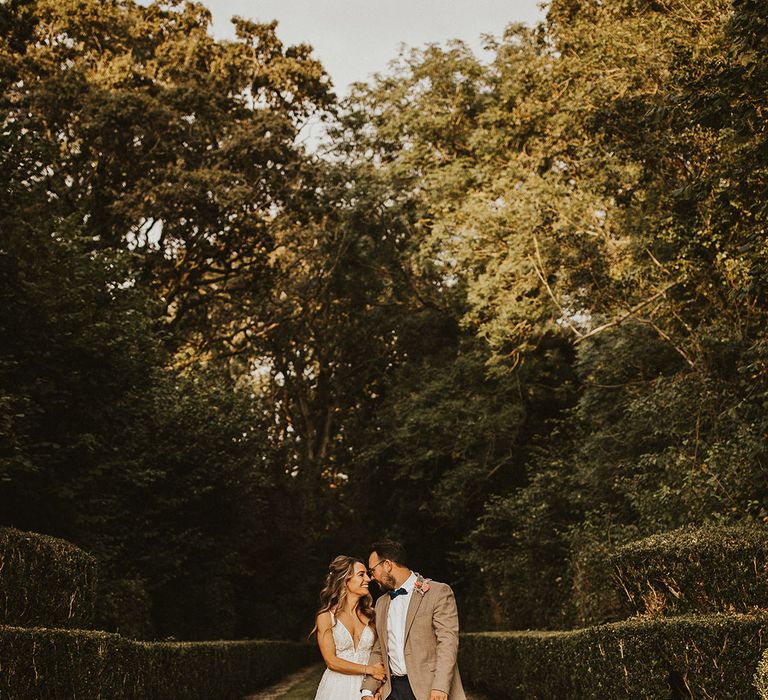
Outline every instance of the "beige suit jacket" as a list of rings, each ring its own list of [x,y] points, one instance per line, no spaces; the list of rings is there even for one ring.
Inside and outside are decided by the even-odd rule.
[[[458,614],[453,592],[447,584],[428,580],[428,590],[423,594],[415,589],[411,593],[406,619],[404,652],[409,682],[417,700],[429,700],[430,690],[435,689],[448,693],[449,700],[466,700],[457,665],[459,634]],[[377,638],[371,653],[369,665],[383,662],[386,669],[387,678],[382,688],[382,697],[386,699],[391,691],[388,646],[387,619],[391,598],[385,594],[376,601],[376,622]],[[362,687],[375,693],[382,684],[370,677],[366,677]],[[424,583],[424,579],[418,577],[417,581]]]

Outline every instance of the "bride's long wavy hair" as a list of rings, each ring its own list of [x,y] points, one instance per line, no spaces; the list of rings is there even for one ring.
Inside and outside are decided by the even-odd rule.
[[[365,566],[364,562],[356,558],[344,555],[339,555],[330,563],[324,586],[320,594],[320,606],[316,614],[315,619],[321,614],[327,611],[334,613],[343,607],[347,594],[347,582],[354,574],[355,563],[359,563]],[[370,625],[374,620],[375,614],[371,595],[367,594],[359,599],[357,605],[357,609],[367,620]],[[312,636],[317,630],[317,623],[309,634]]]

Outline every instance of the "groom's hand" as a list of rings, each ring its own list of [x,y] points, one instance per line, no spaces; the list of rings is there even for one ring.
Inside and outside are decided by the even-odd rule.
[[[367,675],[372,677],[381,682],[385,681],[386,677],[386,670],[382,662],[379,662],[367,668]]]
[[[430,692],[429,700],[448,700],[448,694],[442,691],[433,689]]]

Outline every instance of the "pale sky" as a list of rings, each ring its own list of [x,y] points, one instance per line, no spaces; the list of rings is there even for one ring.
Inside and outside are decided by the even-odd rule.
[[[259,21],[279,20],[277,34],[285,44],[309,43],[331,77],[338,95],[343,96],[352,81],[365,81],[376,72],[385,71],[389,61],[397,57],[401,42],[413,47],[420,47],[427,43],[442,43],[454,38],[466,41],[478,55],[482,55],[481,34],[500,35],[508,23],[523,22],[531,25],[543,18],[543,12],[538,6],[541,0],[201,0],[212,12],[214,20],[213,34],[219,38],[234,38],[230,18],[235,15]],[[144,5],[150,0],[141,0]]]

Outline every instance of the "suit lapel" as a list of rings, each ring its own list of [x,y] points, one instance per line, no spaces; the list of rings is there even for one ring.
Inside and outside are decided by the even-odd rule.
[[[389,607],[391,600],[388,594],[384,594],[382,597],[381,613],[377,613],[377,626],[379,630],[380,642],[384,659],[388,658],[388,633],[387,624]]]
[[[422,602],[424,595],[420,593],[414,588],[411,592],[409,604],[406,617],[405,634],[404,642],[407,640],[410,630],[418,610]]]

